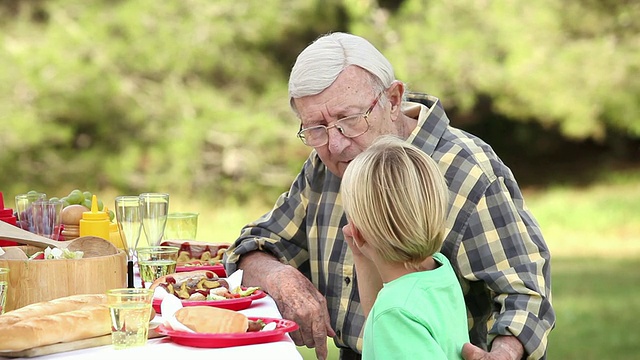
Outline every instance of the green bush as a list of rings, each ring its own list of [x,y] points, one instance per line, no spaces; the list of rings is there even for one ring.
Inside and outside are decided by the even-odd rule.
[[[299,51],[320,34],[344,29],[370,38],[395,64],[398,78],[407,82],[410,89],[429,92],[440,97],[452,116],[453,125],[486,124],[495,118],[511,122],[537,122],[570,138],[590,138],[610,144],[640,137],[640,77],[638,73],[638,25],[629,20],[639,6],[633,3],[615,4],[605,9],[591,1],[516,3],[462,1],[425,4],[417,0],[369,2],[353,1],[218,1],[194,0],[157,2],[152,0],[126,1],[19,0],[0,3],[0,69],[0,121],[4,126],[0,138],[0,187],[6,192],[20,192],[30,188],[111,188],[120,193],[159,190],[242,201],[257,194],[269,198],[286,189],[309,151],[295,138],[298,122],[289,109],[286,85],[288,73]],[[540,133],[520,138],[535,151]],[[497,146],[504,136],[493,139]]]

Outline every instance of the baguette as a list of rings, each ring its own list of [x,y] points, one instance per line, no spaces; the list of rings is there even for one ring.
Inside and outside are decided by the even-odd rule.
[[[81,295],[74,295],[60,298],[48,301],[30,304],[18,309],[6,313],[0,316],[0,329],[17,323],[27,319],[33,318],[75,310],[80,310],[87,307],[92,307],[99,304],[107,304],[106,295],[102,294],[85,294]]]
[[[81,309],[28,318],[8,326],[0,326],[0,351],[20,351],[31,348],[63,342],[68,342],[105,335],[111,332],[110,315],[108,305],[104,304],[85,306]]]

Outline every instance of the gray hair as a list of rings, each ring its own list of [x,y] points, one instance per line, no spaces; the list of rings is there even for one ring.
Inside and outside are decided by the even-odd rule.
[[[331,85],[345,68],[351,65],[359,66],[370,73],[385,88],[389,87],[395,79],[393,67],[387,59],[368,41],[361,37],[347,33],[335,32],[320,37],[300,53],[292,69],[289,81],[289,92],[290,100],[293,106],[293,99],[308,96],[319,94]]]

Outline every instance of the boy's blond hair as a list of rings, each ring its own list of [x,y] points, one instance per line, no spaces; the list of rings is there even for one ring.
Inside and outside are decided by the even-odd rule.
[[[404,263],[406,268],[418,270],[422,261],[439,250],[443,242],[446,216],[448,208],[448,189],[444,178],[434,160],[414,146],[394,136],[386,135],[378,138],[370,147],[355,158],[348,166],[342,179],[341,192],[345,210],[350,220],[382,259],[389,262]]]

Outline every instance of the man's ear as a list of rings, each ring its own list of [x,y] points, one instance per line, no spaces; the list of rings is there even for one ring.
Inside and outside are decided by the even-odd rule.
[[[400,113],[401,109],[402,100],[405,88],[403,83],[396,80],[390,85],[386,91],[386,96],[390,103],[390,110],[392,119],[397,119]]]

